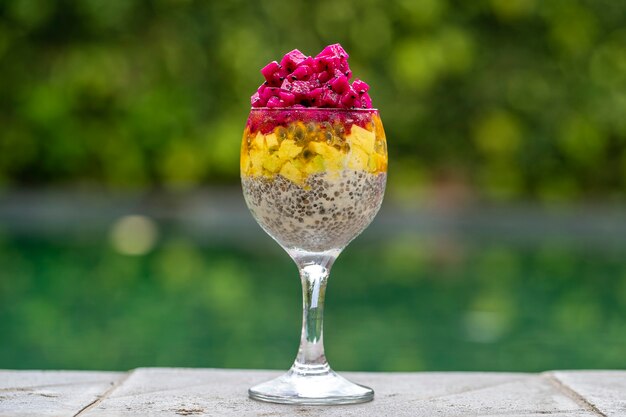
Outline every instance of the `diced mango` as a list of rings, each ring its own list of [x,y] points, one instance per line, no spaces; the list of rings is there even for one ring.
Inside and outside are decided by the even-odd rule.
[[[369,131],[360,127],[353,123],[350,133],[347,138],[347,140],[351,147],[355,145],[361,148],[368,154],[374,153],[375,141],[376,137],[374,132]]]
[[[375,157],[375,154],[371,154],[368,161],[368,171],[373,173],[377,171],[377,165]]]
[[[266,146],[267,144],[268,149],[273,150],[275,149],[273,148],[278,148],[279,144],[276,134],[272,133],[265,136]]]
[[[330,153],[337,150],[332,147],[324,143],[320,142],[310,142],[308,147],[310,151],[311,151],[320,155],[324,157],[328,157]]]
[[[342,152],[333,147],[321,142],[311,142],[309,145],[309,150],[322,156],[324,160],[325,168],[328,171],[337,171],[343,169],[344,160],[345,156]]]
[[[387,169],[387,157],[378,153],[373,153],[375,154],[370,155],[370,162],[369,160],[370,167],[374,167],[374,169],[369,169],[373,172],[385,172]]]
[[[386,141],[384,135],[383,137],[377,136],[375,146],[375,152],[385,155],[387,151]]]
[[[286,139],[281,144],[278,150],[278,157],[284,161],[292,159],[298,155],[299,155],[303,148],[303,147],[296,145],[294,140]]]
[[[251,164],[249,168],[249,175],[255,176],[262,175],[263,171],[263,165],[265,154],[263,151],[252,149],[249,154]]]
[[[292,164],[294,163],[287,161],[283,166],[280,171],[280,175],[284,177],[297,184],[301,184],[303,178],[302,173]]]
[[[250,165],[250,158],[248,153],[246,150],[242,150],[240,158],[240,167],[241,173],[246,174]]]
[[[303,171],[305,166],[305,162],[302,160],[298,158],[291,161],[294,167],[301,171]]]
[[[283,161],[275,154],[271,155],[266,155],[263,161],[263,168],[272,173],[274,173],[278,172],[281,168],[283,164]]]
[[[324,171],[325,167],[324,166],[324,160],[322,156],[321,155],[317,155],[313,158],[307,163],[306,164],[304,168],[304,172],[308,175],[309,175]]]
[[[351,148],[347,158],[347,165],[349,169],[368,171],[368,165],[369,155],[363,150],[360,147],[356,146]]]
[[[374,126],[374,130],[376,133],[376,137],[380,139],[385,139],[386,137],[381,119],[377,114],[372,117],[372,121]]]
[[[251,144],[251,146],[259,150],[264,149],[265,147],[265,137],[259,131],[256,136],[252,139]]]

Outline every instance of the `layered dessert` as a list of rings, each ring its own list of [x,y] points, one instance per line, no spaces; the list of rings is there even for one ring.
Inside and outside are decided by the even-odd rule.
[[[296,50],[289,53],[279,63],[275,61],[260,70],[266,79],[251,99],[252,109],[245,129],[241,151],[241,175],[245,199],[252,213],[261,226],[284,247],[316,252],[342,248],[361,232],[373,219],[381,204],[385,187],[387,166],[387,152],[384,130],[377,110],[372,109],[367,84],[359,79],[350,82],[352,75],[347,62],[348,56],[340,45],[330,45],[315,57],[308,57]]]

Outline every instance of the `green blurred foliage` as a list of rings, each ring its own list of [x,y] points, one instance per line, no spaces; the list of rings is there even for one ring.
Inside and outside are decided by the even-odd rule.
[[[475,238],[471,244],[444,237],[405,235],[390,241],[355,241],[338,260],[333,269],[326,298],[325,333],[327,353],[334,368],[341,370],[397,371],[437,370],[478,371],[540,371],[548,369],[623,368],[626,333],[626,271],[624,248],[606,248],[551,241],[529,247]],[[186,366],[288,369],[296,353],[301,326],[301,289],[295,265],[277,245],[237,245],[203,246],[179,233],[163,233],[153,251],[141,256],[128,256],[118,252],[105,236],[58,239],[4,235],[0,240],[0,368],[75,369],[126,369],[142,366]]]
[[[298,1],[86,0],[13,0],[0,2],[0,181],[5,187],[70,183],[103,184],[112,187],[163,186],[177,188],[237,181],[239,144],[251,94],[261,81],[260,67],[295,47],[314,55],[326,44],[340,42],[349,51],[355,75],[370,82],[375,105],[381,109],[388,136],[391,159],[390,189],[401,195],[411,195],[443,175],[454,177],[490,199],[578,200],[588,198],[625,199],[626,184],[626,2],[604,0],[488,0],[467,2],[448,0],[351,1],[345,0]]]

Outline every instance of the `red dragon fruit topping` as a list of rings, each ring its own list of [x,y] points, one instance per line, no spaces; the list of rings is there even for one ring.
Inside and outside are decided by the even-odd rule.
[[[305,81],[294,81],[291,85],[291,90],[296,97],[301,100],[306,98],[306,96],[309,92],[311,88],[310,87],[309,83]]]
[[[340,44],[333,44],[325,47],[316,57],[338,57],[342,59],[347,59],[349,57],[347,53]]]
[[[322,96],[322,101],[325,106],[333,108],[340,107],[341,103],[340,96],[336,93],[330,89],[326,89]]]
[[[356,109],[361,108],[372,109],[371,99],[368,94],[369,84],[357,79],[350,83],[352,72],[349,67],[348,60],[349,56],[339,43],[325,47],[316,57],[307,56],[296,49],[289,52],[281,59],[280,63],[274,60],[261,69],[265,81],[251,98],[251,107],[268,107],[272,108],[285,107],[311,107]]]
[[[281,67],[285,69],[288,74],[295,70],[300,64],[304,62],[307,58],[303,53],[296,49],[294,49],[285,55],[282,59],[280,63]]]
[[[323,93],[326,90],[322,87],[318,87],[310,91],[307,95],[307,100],[306,100],[310,107],[320,107],[322,104],[321,97]]]
[[[278,96],[281,90],[280,88],[274,87],[268,87],[264,86],[266,87],[259,91],[261,98],[267,102],[271,97]]]
[[[369,85],[361,80],[356,78],[352,85],[354,89],[355,89],[357,93],[362,94],[366,93],[369,89]]]
[[[341,94],[348,90],[350,86],[348,80],[348,79],[345,75],[341,75],[330,81],[331,82],[331,86],[334,91],[340,94]]]
[[[280,107],[285,107],[279,97],[273,96],[275,97],[271,97],[267,102],[267,107],[273,108]]]
[[[331,72],[322,70],[322,71],[317,74],[317,80],[318,80],[320,84],[324,84],[328,82],[333,76],[333,75]]]
[[[360,99],[362,106],[360,107],[365,108],[372,108],[372,101],[370,97],[367,93],[364,93],[360,98]]]
[[[261,69],[261,72],[265,78],[267,82],[271,82],[273,78],[272,76],[280,67],[280,65],[275,61],[271,62]]]
[[[261,98],[259,92],[255,92],[251,98],[251,103],[252,107],[262,107],[266,104]]]
[[[342,94],[341,99],[341,104],[346,107],[350,107],[354,106],[355,100],[359,97],[355,90],[352,86],[348,86],[347,90]]]
[[[308,78],[312,73],[312,69],[308,66],[304,65],[300,65],[302,66],[297,67],[289,76],[290,79],[295,80],[304,80]]]
[[[279,94],[279,98],[282,100],[285,105],[286,106],[290,106],[294,104],[295,104],[295,98],[294,94],[288,92],[282,91]]]

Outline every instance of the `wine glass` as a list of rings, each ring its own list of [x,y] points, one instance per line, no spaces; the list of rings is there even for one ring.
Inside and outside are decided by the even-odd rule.
[[[259,225],[284,248],[298,266],[303,288],[303,320],[300,346],[294,364],[288,372],[280,377],[249,388],[250,398],[269,402],[299,404],[345,404],[371,401],[374,395],[373,389],[347,381],[330,369],[324,353],[323,338],[323,311],[327,280],[333,263],[344,247],[367,227],[380,209],[386,184],[387,158],[386,138],[377,109],[294,108],[252,108],[244,133],[241,150],[241,175],[243,192],[248,207]]]

